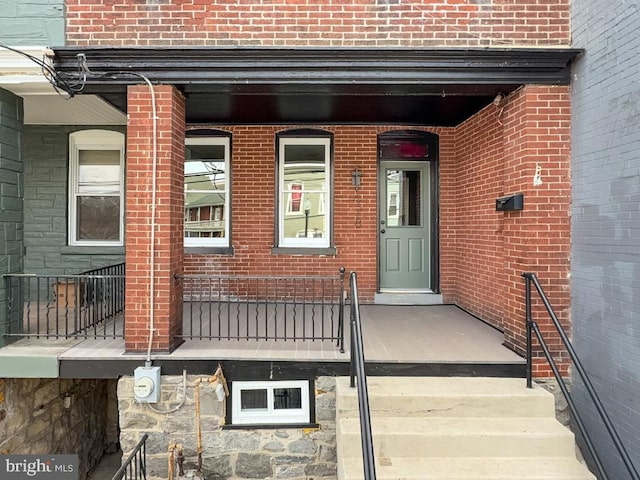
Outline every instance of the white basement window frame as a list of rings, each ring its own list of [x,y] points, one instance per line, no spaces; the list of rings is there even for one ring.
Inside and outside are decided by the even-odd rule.
[[[306,425],[311,423],[310,384],[310,380],[289,380],[285,381],[234,381],[231,385],[231,425]],[[287,407],[283,405],[278,406],[276,398],[281,390],[299,390],[299,406]],[[259,407],[250,407],[243,403],[243,393],[253,392],[259,396],[264,395],[264,404]]]
[[[91,129],[73,132],[69,136],[69,200],[68,241],[71,246],[122,246],[124,242],[124,214],[125,194],[124,181],[125,135],[120,132],[108,130]],[[91,227],[90,217],[98,218],[93,222],[95,227],[101,225],[102,233]],[[81,225],[83,215],[86,215],[86,228]],[[88,201],[84,208],[80,208],[82,201]],[[108,218],[115,221],[109,223]],[[101,212],[101,208],[107,209]]]

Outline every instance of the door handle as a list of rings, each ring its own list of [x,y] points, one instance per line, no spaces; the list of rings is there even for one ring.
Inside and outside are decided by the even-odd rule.
[[[385,229],[381,229],[380,232],[381,233],[383,234],[387,231]]]

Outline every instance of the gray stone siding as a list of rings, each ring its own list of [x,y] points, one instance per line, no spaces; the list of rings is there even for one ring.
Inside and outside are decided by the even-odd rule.
[[[23,112],[22,99],[0,88],[0,346],[4,345],[5,339],[1,336],[7,329],[9,323],[18,322],[20,315],[18,311],[15,319],[6,319],[6,294],[5,283],[1,275],[8,273],[22,273],[23,269],[24,232],[23,227],[23,164],[20,150]]]
[[[117,404],[108,402],[109,384],[115,384],[116,380],[30,379],[0,379],[0,454],[79,454],[79,480],[85,480],[89,470],[93,468],[102,456],[118,440],[112,433],[109,437],[107,423]]]
[[[25,171],[24,204],[25,241],[26,253],[24,261],[24,270],[28,273],[55,274],[73,274],[94,268],[124,262],[124,247],[68,247],[67,229],[68,213],[68,192],[69,134],[75,131],[99,127],[47,126],[25,126],[23,134],[23,155]],[[103,127],[109,129],[124,131],[124,129]]]
[[[594,384],[636,465],[640,468],[640,417],[638,407],[640,395],[640,57],[638,53],[640,46],[640,8],[637,2],[603,2],[595,0],[572,1],[573,46],[585,49],[585,53],[576,61],[573,69],[572,124],[572,182],[573,186],[572,239],[572,318],[574,343]],[[625,480],[629,477],[587,397],[584,387],[574,374],[573,391],[610,478]]]
[[[133,377],[124,377],[119,380],[118,391],[121,436],[120,441],[125,458],[135,446],[144,433],[148,433],[147,450],[148,471],[151,479],[166,479],[168,471],[169,447],[175,443],[182,445],[185,458],[185,473],[193,472],[197,467],[196,442],[195,383],[200,378],[200,421],[203,445],[203,474],[206,479],[294,479],[319,479],[334,480],[336,476],[335,379],[331,377],[319,377],[315,383],[316,420],[319,428],[290,428],[224,429],[225,403],[217,400],[215,393],[215,384],[208,383],[206,377],[188,375],[186,397],[183,405],[173,413],[158,413],[178,407],[184,397],[182,376],[162,376],[161,401],[153,406],[137,403],[133,396]]]
[[[0,0],[0,41],[11,46],[63,46],[65,42],[64,0]]]

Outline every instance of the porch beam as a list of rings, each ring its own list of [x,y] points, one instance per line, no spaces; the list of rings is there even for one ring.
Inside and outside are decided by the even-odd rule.
[[[85,54],[89,69],[101,75],[90,75],[87,80],[87,92],[100,93],[105,89],[137,83],[135,78],[112,74],[116,72],[133,71],[144,75],[155,82],[182,85],[186,88],[198,85],[223,85],[230,91],[267,91],[271,93],[308,92],[309,85],[321,86],[318,92],[326,93],[329,86],[343,86],[347,89],[364,85],[473,85],[570,84],[570,62],[582,51],[578,49],[558,48],[523,49],[519,48],[437,49],[289,48],[131,47],[55,47],[54,65],[57,71],[69,77],[78,76],[78,54]],[[406,93],[400,87],[397,92]],[[270,86],[278,86],[274,91]]]

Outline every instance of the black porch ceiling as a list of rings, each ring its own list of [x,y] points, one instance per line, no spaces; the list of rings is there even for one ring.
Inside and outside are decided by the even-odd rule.
[[[185,94],[187,101],[186,115],[188,123],[262,124],[267,123],[381,123],[450,126],[457,125],[491,102],[498,93],[507,94],[524,84],[569,84],[570,62],[581,51],[572,49],[398,49],[229,48],[183,47],[162,48],[145,47],[66,47],[55,49],[54,66],[61,75],[74,80],[78,78],[78,54],[84,54],[90,72],[83,93],[98,95],[126,113],[126,86],[142,82],[140,74],[157,84],[173,84]]]

